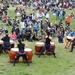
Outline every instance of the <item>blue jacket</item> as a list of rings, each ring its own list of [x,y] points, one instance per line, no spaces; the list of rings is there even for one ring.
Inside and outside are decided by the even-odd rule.
[[[75,32],[71,32],[68,34],[72,37],[75,36]]]
[[[34,26],[34,31],[38,31],[39,27],[38,23],[35,23]]]

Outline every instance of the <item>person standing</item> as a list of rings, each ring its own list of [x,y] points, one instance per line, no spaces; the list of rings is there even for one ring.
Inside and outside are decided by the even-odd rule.
[[[45,46],[43,46],[38,57],[40,57],[42,53],[46,50],[50,52],[52,52],[52,53],[56,59],[56,57],[55,53],[53,49],[54,48],[52,48],[50,43],[52,39],[53,38],[49,36],[50,34],[49,32],[48,35],[46,38],[45,42]]]
[[[69,26],[70,26],[71,18],[69,15],[66,19],[66,20],[65,24]]]
[[[58,33],[58,41],[59,43],[63,43],[63,35],[61,31]]]
[[[72,43],[70,52],[73,52],[73,49],[75,45],[75,35],[72,40]]]
[[[23,41],[19,39],[18,42],[19,42],[18,47],[19,50],[16,56],[15,57],[14,61],[13,66],[15,66],[16,61],[19,57],[23,56],[21,57],[25,58],[27,64],[29,67],[28,56],[26,54],[25,50],[24,52],[25,45],[21,42]]]

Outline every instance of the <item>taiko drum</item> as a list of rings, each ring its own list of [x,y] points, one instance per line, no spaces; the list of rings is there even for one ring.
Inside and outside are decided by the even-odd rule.
[[[35,53],[38,54],[41,50],[44,45],[44,43],[42,42],[36,42],[35,47]]]
[[[19,48],[11,48],[10,52],[9,53],[9,60],[10,62],[14,62],[15,57],[19,50],[17,49]],[[33,54],[31,49],[29,48],[25,48],[26,55],[27,55],[29,63],[30,62],[32,62],[32,58]],[[23,62],[27,62],[26,61],[23,57]],[[18,60],[15,62],[19,62],[19,58]]]

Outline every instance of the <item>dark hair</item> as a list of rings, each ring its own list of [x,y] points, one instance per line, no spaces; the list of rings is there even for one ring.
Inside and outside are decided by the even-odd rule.
[[[20,43],[22,43],[22,40],[20,39],[17,41]]]
[[[5,30],[5,33],[8,33],[8,30]]]

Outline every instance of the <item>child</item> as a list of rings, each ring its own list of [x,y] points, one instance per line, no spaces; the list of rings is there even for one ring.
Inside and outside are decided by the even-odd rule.
[[[16,32],[14,31],[11,36],[11,37],[14,42],[17,38]]]

